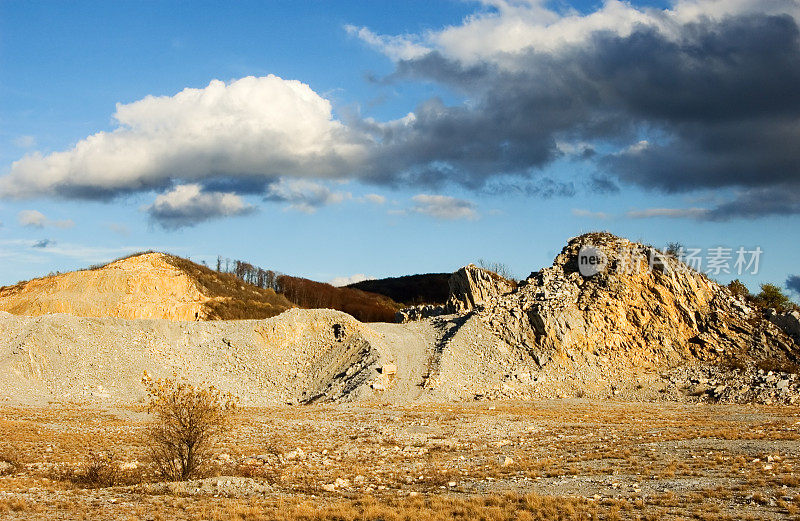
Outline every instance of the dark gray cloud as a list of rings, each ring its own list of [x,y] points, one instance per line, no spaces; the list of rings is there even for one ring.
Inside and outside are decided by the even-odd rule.
[[[53,246],[57,243],[56,242],[50,239],[43,239],[34,243],[31,247],[39,249],[42,249]]]
[[[790,290],[799,295],[800,295],[800,276],[796,275],[790,275],[787,279],[785,283],[786,287]]]
[[[740,197],[708,212],[708,218],[719,219],[800,212],[800,33],[793,17],[779,15],[747,14],[714,21],[703,19],[679,27],[679,37],[665,35],[654,28],[641,26],[625,37],[611,32],[596,32],[587,43],[553,53],[530,52],[515,57],[517,68],[512,72],[487,65],[465,67],[434,52],[420,58],[400,62],[392,78],[430,79],[472,94],[470,105],[449,107],[434,99],[418,107],[416,120],[401,128],[391,127],[382,134],[375,175],[378,181],[397,182],[398,176],[408,182],[432,184],[450,181],[478,189],[500,174],[536,179],[537,171],[563,155],[556,143],[569,140],[623,145],[645,134],[649,142],[614,155],[582,154],[580,159],[596,161],[602,172],[588,181],[593,188],[612,192],[620,183],[668,192],[679,192],[712,188],[740,188]],[[781,197],[763,199],[774,191]]]

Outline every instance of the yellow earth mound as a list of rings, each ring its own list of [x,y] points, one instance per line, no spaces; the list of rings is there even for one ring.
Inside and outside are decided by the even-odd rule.
[[[36,279],[13,286],[0,289],[0,310],[19,315],[35,316],[47,314],[62,313],[87,317],[113,317],[129,319],[153,319],[192,320],[205,318],[205,305],[211,298],[202,294],[193,279],[184,272],[168,262],[166,255],[159,253],[148,253],[120,260],[96,269],[72,272]]]

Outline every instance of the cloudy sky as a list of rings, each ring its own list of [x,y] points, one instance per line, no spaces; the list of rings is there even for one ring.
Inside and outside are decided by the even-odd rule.
[[[731,271],[712,274],[723,282],[739,276],[754,290],[760,282],[798,282],[800,197],[800,0],[569,1],[561,0],[275,2],[7,2],[0,9],[0,284],[104,261],[141,249],[164,250],[212,263],[217,254],[324,281],[451,270],[480,258],[508,264],[519,277],[548,264],[570,236],[601,229],[660,246],[675,241],[704,252],[721,247],[732,251]],[[758,273],[735,274],[735,251],[762,249]]]

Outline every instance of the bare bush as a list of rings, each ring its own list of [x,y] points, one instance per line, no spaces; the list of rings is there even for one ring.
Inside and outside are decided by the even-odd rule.
[[[76,476],[76,481],[80,481],[85,486],[91,488],[111,487],[117,483],[118,465],[114,453],[109,451],[99,451],[101,452],[90,451],[87,456],[86,468],[84,473]]]
[[[517,280],[514,274],[509,266],[503,263],[497,262],[491,262],[481,258],[478,261],[478,266],[483,269],[493,272],[505,279],[516,282]]]
[[[120,466],[118,460],[113,452],[106,450],[99,451],[89,450],[85,457],[85,464],[81,467],[58,471],[51,474],[51,478],[58,481],[67,481],[82,488],[100,488],[111,487],[121,484],[120,475]]]
[[[678,242],[669,242],[664,251],[664,253],[676,259],[681,259],[684,251],[684,247],[682,243]]]
[[[229,393],[221,391],[212,386],[207,387],[195,386],[183,379],[173,378],[154,380],[145,374],[143,381],[148,393],[148,411],[156,417],[147,434],[147,446],[150,457],[158,472],[165,478],[175,481],[190,479],[198,473],[204,463],[210,459],[215,443],[230,427],[231,418],[237,407],[237,399]]]

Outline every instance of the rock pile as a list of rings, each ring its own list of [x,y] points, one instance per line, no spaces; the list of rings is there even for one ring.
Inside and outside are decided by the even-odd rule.
[[[684,395],[708,402],[751,403],[796,405],[800,403],[800,377],[795,373],[752,367],[738,369],[710,366],[689,367],[671,372],[666,378],[669,382],[663,391],[668,394]]]
[[[404,323],[421,320],[446,314],[445,307],[441,305],[418,305],[401,309],[396,313],[395,322],[400,323]]]
[[[718,363],[728,359],[771,360],[776,363],[797,362],[798,348],[788,336],[723,287],[675,259],[652,248],[607,234],[596,233],[574,238],[557,257],[552,266],[531,274],[516,291],[485,302],[476,312],[508,344],[525,347],[541,367],[552,361],[568,366],[602,365],[610,371],[623,371],[629,368],[646,369],[662,369],[696,361]],[[590,277],[581,276],[578,265],[580,248],[590,245],[601,250],[609,260],[606,269]]]
[[[40,317],[23,317],[0,312],[0,399],[20,401],[85,400],[135,401],[143,396],[142,375],[146,371],[157,379],[175,373],[193,382],[210,384],[239,396],[243,405],[296,404],[354,398],[378,372],[376,364],[381,355],[373,345],[379,336],[348,315],[337,311],[292,309],[272,319],[210,322],[180,322],[165,320],[137,320],[82,318],[65,315],[48,315]]]

